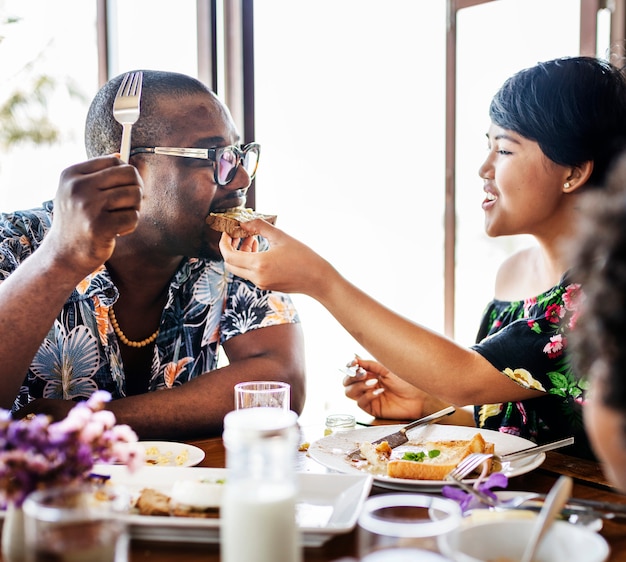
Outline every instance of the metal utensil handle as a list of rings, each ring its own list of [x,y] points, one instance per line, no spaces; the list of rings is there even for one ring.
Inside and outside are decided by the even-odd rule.
[[[505,454],[499,456],[499,461],[509,461],[523,456],[536,454],[570,445],[574,443],[574,437],[569,437],[564,439],[538,446],[528,448],[515,452]]]
[[[543,536],[550,528],[555,518],[556,514],[560,513],[567,500],[571,497],[573,482],[571,478],[567,476],[560,476],[549,492],[536,520],[533,525],[530,536],[521,558],[521,562],[531,562]]]
[[[450,415],[456,411],[455,407],[451,406],[443,409],[430,415],[424,417],[411,423],[406,425],[401,430],[405,432],[420,425],[427,424],[440,418]]]

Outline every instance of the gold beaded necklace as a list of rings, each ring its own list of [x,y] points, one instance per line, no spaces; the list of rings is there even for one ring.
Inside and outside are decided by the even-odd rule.
[[[141,348],[151,344],[155,341],[159,333],[159,328],[149,337],[143,340],[139,341],[135,341],[129,340],[120,328],[112,306],[109,309],[109,315],[112,326],[115,333],[119,340],[124,344],[130,347],[137,348]]]

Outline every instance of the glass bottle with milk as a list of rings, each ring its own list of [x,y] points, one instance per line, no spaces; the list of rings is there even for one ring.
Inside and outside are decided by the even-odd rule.
[[[299,531],[296,520],[297,481],[295,467],[298,434],[296,426],[297,413],[276,408],[259,407],[236,410],[225,415],[223,437],[226,450],[227,477],[221,504],[221,561],[226,562],[302,562],[302,551]]]

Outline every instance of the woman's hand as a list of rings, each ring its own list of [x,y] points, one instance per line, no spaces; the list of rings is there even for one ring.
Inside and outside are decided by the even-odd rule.
[[[249,232],[250,236],[242,240],[232,238],[223,232],[220,242],[220,249],[228,270],[234,274],[250,280],[260,288],[292,293],[303,293],[314,297],[318,293],[323,294],[323,282],[329,280],[331,271],[337,274],[330,264],[307,246],[261,219],[241,223],[242,228]],[[269,243],[269,250],[258,253],[258,242],[255,235],[262,235]]]
[[[357,357],[351,365],[358,365],[365,372],[359,373],[354,377],[348,376],[343,379],[345,395],[356,401],[359,407],[371,415],[380,418],[405,420],[418,418],[425,414],[425,407],[431,396],[416,387],[400,378],[378,362]]]
[[[357,401],[358,406],[371,415],[378,418],[404,420],[414,420],[441,410],[451,405],[421,390],[394,374],[381,364],[375,361],[356,357],[350,365],[358,365],[357,375],[344,377],[345,395]],[[473,415],[470,410],[458,407],[453,414],[437,421],[440,424],[475,426]]]

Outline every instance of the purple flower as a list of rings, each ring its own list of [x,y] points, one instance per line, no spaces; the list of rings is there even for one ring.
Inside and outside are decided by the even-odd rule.
[[[448,498],[459,502],[461,509],[464,513],[475,506],[475,497],[471,494],[453,486],[444,486],[442,489],[442,495]],[[494,499],[498,499],[496,495],[493,491],[493,488],[506,488],[508,484],[508,477],[499,471],[490,475],[485,481],[475,484],[475,487],[482,492]]]
[[[113,413],[104,409],[105,403],[110,400],[110,393],[98,390],[89,400],[77,404],[71,409],[66,418],[58,422],[52,422],[46,415],[38,415],[30,419],[12,420],[9,412],[0,409],[0,504],[12,502],[19,506],[30,492],[43,487],[68,484],[87,479],[95,462],[121,462],[127,464],[130,470],[134,470],[143,464],[144,449],[138,445],[136,433],[127,425],[116,425]]]

